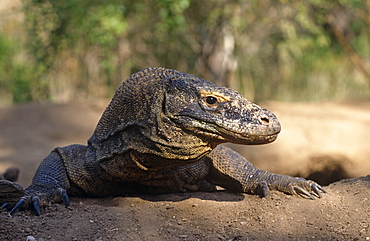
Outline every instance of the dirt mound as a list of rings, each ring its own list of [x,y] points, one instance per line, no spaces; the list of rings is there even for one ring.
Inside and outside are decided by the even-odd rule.
[[[249,195],[233,194],[228,192],[171,194],[165,195],[95,199],[71,198],[72,204],[68,209],[56,204],[42,210],[42,216],[37,217],[30,211],[16,213],[13,217],[9,217],[5,211],[0,211],[0,240],[25,240],[27,236],[32,236],[39,240],[370,240],[370,176],[366,176],[370,172],[370,102],[345,103],[298,104],[272,103],[263,106],[276,113],[282,124],[283,130],[277,141],[268,145],[251,147],[233,146],[260,168],[278,173],[310,177],[324,184],[340,178],[362,176],[366,177],[340,181],[325,187],[329,193],[324,195],[322,199],[312,201],[275,192],[263,199]],[[0,173],[10,166],[17,166],[20,170],[19,183],[25,186],[29,184],[39,163],[54,147],[77,143],[84,144],[91,134],[107,102],[100,105],[76,104],[30,104],[13,107],[0,107]]]
[[[16,213],[13,217],[8,217],[5,212],[0,212],[0,240],[24,240],[28,236],[32,236],[39,240],[208,240],[212,241],[217,240],[370,240],[369,226],[370,206],[370,176],[361,178],[346,180],[332,184],[326,188],[328,192],[322,199],[314,201],[272,192],[270,196],[262,199],[255,196],[235,194],[222,191],[214,193],[187,193],[152,196],[94,199],[71,198],[72,206],[68,209],[60,205],[55,204],[45,209],[39,218],[28,211]]]

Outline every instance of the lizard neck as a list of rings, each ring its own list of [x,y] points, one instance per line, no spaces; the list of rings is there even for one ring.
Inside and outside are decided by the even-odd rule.
[[[168,118],[164,115],[159,115],[160,117],[153,121],[146,120],[142,122],[138,122],[126,127],[105,140],[100,141],[98,145],[90,142],[88,143],[96,149],[96,156],[98,160],[106,159],[114,155],[122,155],[134,151],[135,155],[140,161],[145,155],[145,160],[141,162],[144,166],[157,167],[164,165],[171,165],[176,163],[177,166],[185,165],[198,160],[210,152],[215,146],[209,143],[201,138],[178,127]]]
[[[154,154],[161,157],[168,159],[189,160],[195,160],[201,158],[212,150],[210,144],[199,137],[188,131],[179,127],[170,120],[164,113],[157,115],[156,122],[148,128],[143,129],[142,134],[145,138],[149,140],[148,147],[149,145],[149,149],[145,151],[141,151],[141,148],[146,149],[145,147],[140,146],[143,142],[136,143],[139,147],[134,149],[139,152]]]

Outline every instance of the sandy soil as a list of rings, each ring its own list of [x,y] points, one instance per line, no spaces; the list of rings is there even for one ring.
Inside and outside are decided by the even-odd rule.
[[[271,103],[264,106],[275,112],[282,123],[283,131],[275,143],[263,146],[252,147],[232,146],[251,160],[258,167],[275,172],[312,178],[324,184],[344,178],[354,178],[333,183],[325,187],[328,192],[322,199],[313,201],[275,192],[265,198],[222,191],[211,193],[179,193],[155,196],[141,196],[97,199],[71,198],[72,205],[68,209],[56,203],[42,210],[42,216],[38,217],[30,211],[18,212],[10,218],[5,210],[0,211],[0,240],[26,240],[27,235],[39,240],[370,240],[370,176],[365,176],[370,173],[370,101],[357,102],[301,104]],[[97,105],[77,104],[29,104],[13,107],[0,107],[0,173],[10,166],[19,167],[21,172],[19,182],[22,186],[28,186],[39,163],[54,147],[77,143],[84,144],[91,134],[106,104],[106,102]]]

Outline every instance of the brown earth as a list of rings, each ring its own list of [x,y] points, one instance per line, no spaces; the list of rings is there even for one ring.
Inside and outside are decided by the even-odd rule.
[[[325,187],[328,192],[323,198],[314,201],[274,192],[266,198],[220,191],[213,193],[182,193],[163,195],[96,199],[72,198],[70,209],[56,203],[42,210],[42,216],[38,217],[29,211],[19,212],[10,217],[5,210],[0,211],[0,240],[26,240],[26,236],[32,236],[38,240],[286,240],[370,240],[370,175],[370,148],[370,101],[354,101],[339,103],[321,103],[303,104],[269,103],[263,106],[275,112],[282,123],[283,130],[277,141],[269,145],[249,147],[243,146],[232,146],[258,166],[263,169],[279,173],[309,177],[325,184],[344,178],[354,178],[333,183]],[[91,134],[107,102],[98,105],[78,104],[29,104],[18,106],[0,108],[0,173],[12,165],[21,169],[19,183],[24,186],[28,186],[39,163],[54,147],[77,143],[84,144]]]

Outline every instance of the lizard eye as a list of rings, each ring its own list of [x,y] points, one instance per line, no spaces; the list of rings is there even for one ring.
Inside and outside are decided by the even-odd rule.
[[[215,97],[213,96],[209,96],[205,98],[205,102],[209,105],[215,105],[218,101],[219,100]]]

